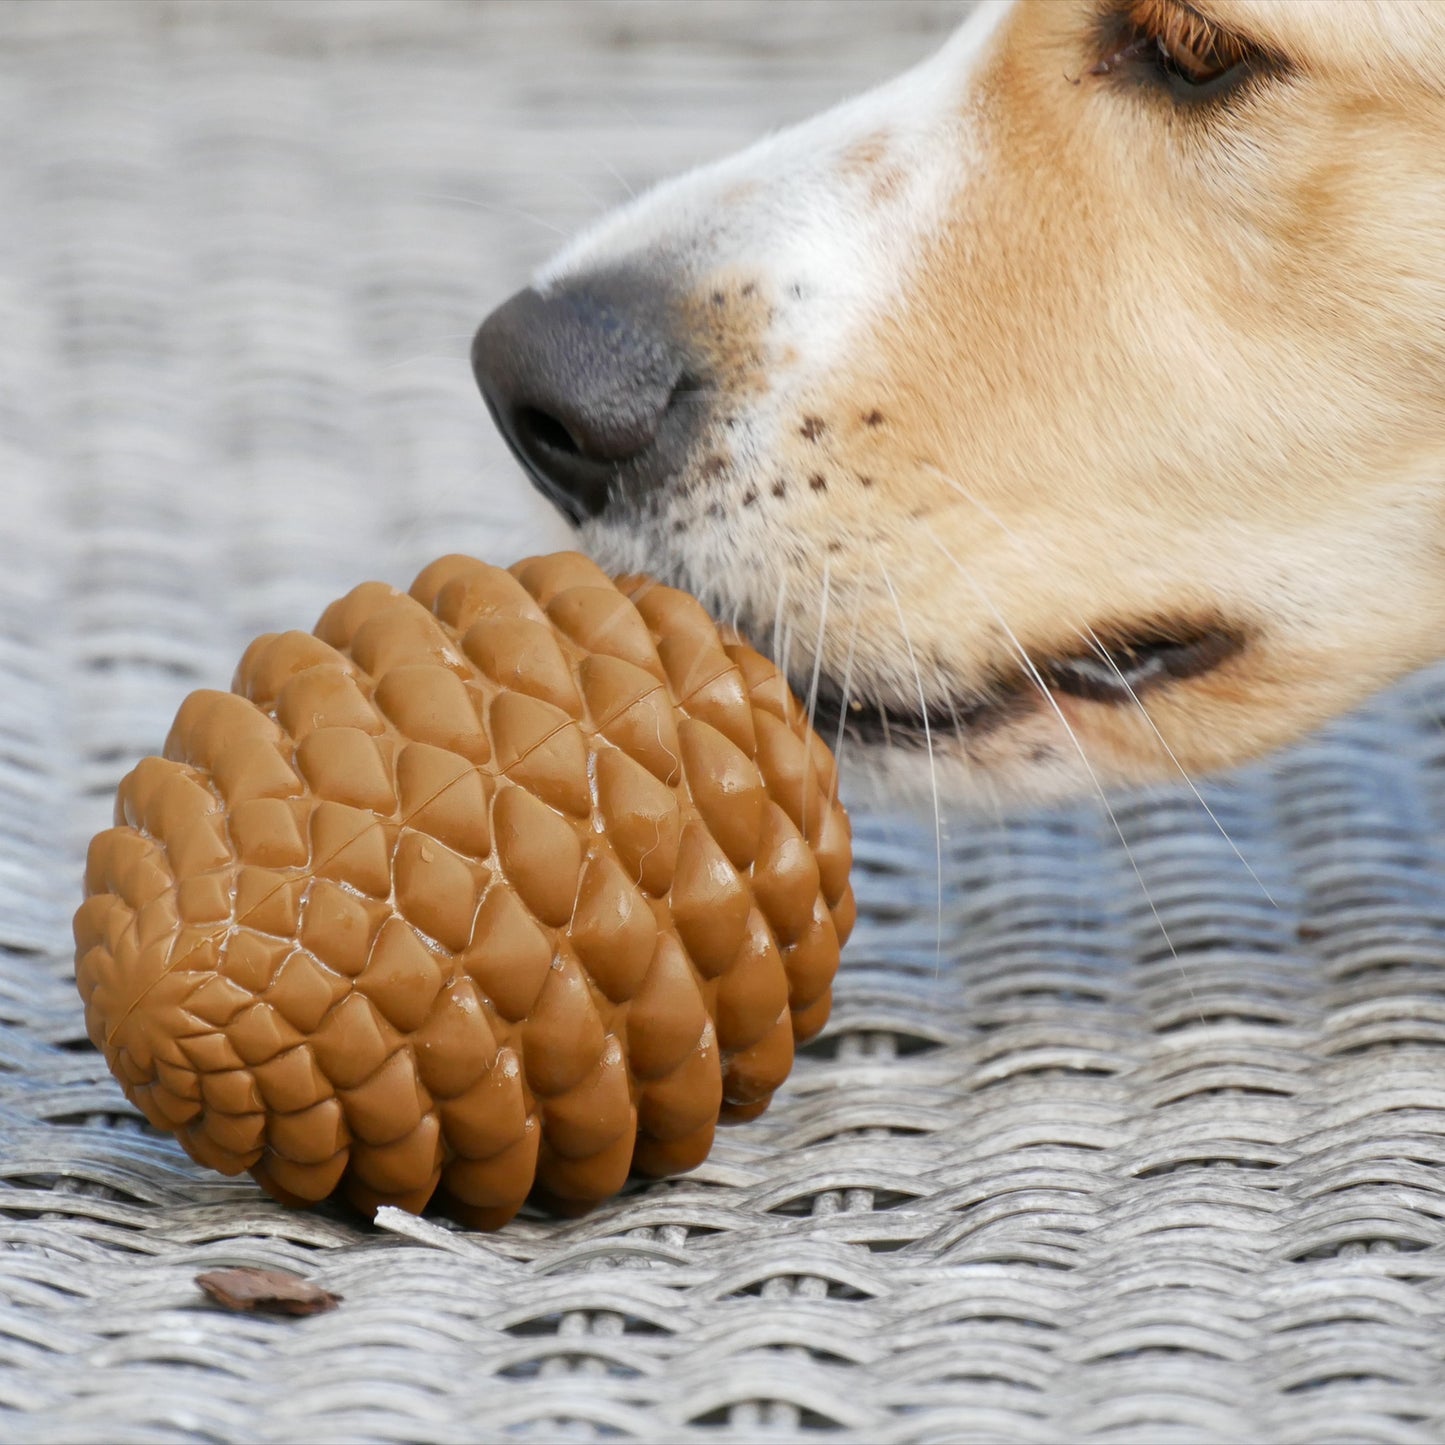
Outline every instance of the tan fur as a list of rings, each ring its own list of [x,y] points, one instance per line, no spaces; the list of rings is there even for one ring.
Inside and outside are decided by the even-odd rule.
[[[1148,699],[1151,716],[1185,768],[1214,768],[1282,742],[1440,652],[1445,641],[1445,97],[1420,85],[1407,66],[1379,72],[1382,33],[1404,50],[1428,37],[1445,62],[1445,6],[1235,4],[1292,56],[1360,52],[1360,66],[1335,66],[1305,93],[1268,98],[1207,135],[1188,135],[1162,107],[1057,80],[1090,64],[1076,40],[1086,5],[1046,0],[1021,6],[1001,34],[977,103],[990,161],[920,265],[905,300],[811,410],[841,423],[829,453],[831,529],[865,542],[834,564],[870,590],[882,618],[891,609],[874,573],[886,566],[903,602],[914,650],[964,678],[998,658],[1001,613],[1031,655],[1077,651],[1080,627],[1216,609],[1258,630],[1243,654],[1211,674]],[[1168,762],[1149,724],[1135,711],[1066,699],[1065,710],[1096,766],[1119,778],[1148,778]],[[796,471],[815,467],[814,448],[798,447]],[[851,483],[850,472],[880,479],[871,491]],[[876,409],[887,427],[858,424]]]
[[[1152,690],[1140,709],[1037,694],[1004,726],[934,742],[978,779],[1033,795],[1172,774],[1221,767],[1285,742],[1445,650],[1445,4],[1424,0],[1194,0],[1194,7],[1287,58],[1293,76],[1205,118],[1090,72],[1098,60],[1095,0],[1019,0],[994,33],[955,114],[959,138],[983,156],[907,265],[900,292],[821,374],[785,383],[788,358],[767,354],[759,298],[740,304],[734,277],[708,325],[740,406],[755,395],[760,368],[789,409],[780,457],[732,457],[720,429],[710,450],[729,466],[728,509],[760,498],[757,513],[736,513],[737,559],[766,555],[768,577],[726,578],[717,595],[766,620],[777,604],[804,682],[819,636],[824,674],[895,702],[979,688],[1031,659],[1079,653],[1090,630],[1178,618],[1221,619],[1246,637],[1244,650],[1209,674]],[[865,190],[899,184],[886,130],[854,142],[839,163]],[[825,574],[830,616],[819,628]]]

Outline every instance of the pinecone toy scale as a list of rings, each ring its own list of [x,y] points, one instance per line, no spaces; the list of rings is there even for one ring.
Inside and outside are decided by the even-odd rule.
[[[367,1212],[387,1203],[418,1212],[432,1200],[475,1227],[499,1227],[533,1192],[567,1208],[585,1207],[617,1191],[632,1170],[658,1175],[692,1168],[708,1154],[716,1122],[756,1116],[788,1073],[795,1048],[825,1023],[840,946],[853,924],[848,820],[836,798],[835,764],[777,670],[682,593],[639,578],[611,579],[585,558],[566,552],[499,569],[459,556],[427,567],[407,594],[369,582],[327,609],[314,632],[262,636],[244,654],[231,693],[195,692],[182,705],[161,758],[145,758],[120,784],[114,827],[93,839],[74,933],[88,1032],[135,1103],[200,1161],[232,1175],[246,1169],[278,1200],[300,1206],[337,1194]]]

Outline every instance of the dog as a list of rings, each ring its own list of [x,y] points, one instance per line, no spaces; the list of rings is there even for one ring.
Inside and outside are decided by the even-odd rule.
[[[638,198],[581,236],[480,327],[471,359],[488,407],[531,478],[579,527],[584,548],[617,570],[644,570],[688,589],[778,657],[824,732],[889,790],[927,787],[968,799],[1040,800],[1223,768],[1281,745],[1445,651],[1445,11],[1438,0],[985,0],[934,58],[876,91]]]

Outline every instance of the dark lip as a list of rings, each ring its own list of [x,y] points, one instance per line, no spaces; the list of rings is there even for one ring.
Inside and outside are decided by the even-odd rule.
[[[1245,636],[1239,629],[1217,626],[1176,627],[1169,629],[1140,629],[1129,633],[1113,629],[1094,629],[1097,645],[1085,651],[1047,661],[1039,669],[1050,686],[1075,698],[1121,706],[1168,684],[1204,675],[1239,653],[1245,645]]]
[[[1247,639],[1241,630],[1223,625],[1173,622],[1129,629],[1106,627],[1092,629],[1098,646],[1036,659],[1037,676],[1022,669],[995,675],[982,690],[928,701],[926,706],[904,704],[850,691],[845,710],[841,686],[826,674],[818,680],[812,720],[815,731],[832,746],[846,740],[866,745],[923,747],[938,737],[981,737],[1042,706],[1040,682],[1051,692],[1107,706],[1128,706],[1165,686],[1204,675],[1242,651]],[[798,693],[806,698],[809,678]]]
[[[907,706],[849,693],[845,714],[841,690],[829,679],[820,679],[812,716],[813,729],[832,747],[845,740],[867,745],[923,747],[934,738],[953,736],[980,737],[1029,710],[1029,694],[1021,687],[987,697],[954,696],[927,706]]]

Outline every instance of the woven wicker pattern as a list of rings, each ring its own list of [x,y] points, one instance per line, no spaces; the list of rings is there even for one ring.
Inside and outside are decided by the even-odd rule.
[[[468,328],[566,231],[637,186],[901,66],[953,20],[952,7],[432,3],[194,5],[53,0],[0,13],[0,1050],[0,1430],[6,1440],[700,1439],[1433,1441],[1445,1437],[1445,685],[1424,678],[1305,748],[1208,794],[1259,884],[1184,789],[1117,809],[1128,851],[1098,808],[948,826],[940,890],[931,823],[878,816],[858,820],[860,922],[840,977],[835,1018],[762,1119],[728,1132],[694,1176],[638,1188],[579,1221],[520,1219],[490,1238],[388,1211],[374,1230],[339,1212],[287,1213],[245,1179],[212,1176],[140,1122],[85,1041],[67,934],[86,837],[105,823],[117,778],[161,739],[185,691],[220,685],[255,632],[312,623],[324,602],[368,575],[403,582],[429,557],[462,548],[504,561],[564,539],[528,496],[492,435],[463,363]],[[224,1314],[202,1302],[192,1275],[236,1263],[293,1267],[346,1297],[335,1312],[292,1322]]]

